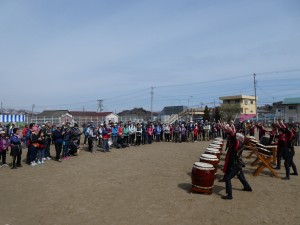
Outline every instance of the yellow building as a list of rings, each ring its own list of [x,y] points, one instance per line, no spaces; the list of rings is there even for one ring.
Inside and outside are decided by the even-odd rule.
[[[222,100],[224,105],[226,104],[240,107],[241,111],[241,114],[256,114],[256,104],[255,97],[253,96],[239,95],[235,95],[237,96],[227,96],[221,97],[218,99]]]

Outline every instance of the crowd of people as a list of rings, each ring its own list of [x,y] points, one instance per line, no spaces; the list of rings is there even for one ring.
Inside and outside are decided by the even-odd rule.
[[[107,123],[102,123],[98,125],[91,123],[84,125],[82,131],[76,123],[57,124],[55,125],[48,122],[41,126],[33,123],[27,125],[21,130],[13,124],[9,126],[2,126],[0,123],[0,155],[3,167],[7,166],[6,157],[9,150],[12,157],[11,169],[15,169],[22,166],[21,161],[21,157],[23,149],[28,149],[26,156],[26,163],[32,166],[42,165],[45,161],[53,159],[59,162],[64,160],[68,160],[70,156],[77,156],[80,145],[81,134],[84,138],[83,146],[87,145],[87,149],[92,153],[96,152],[99,147],[104,152],[108,152],[113,148],[117,149],[148,144],[155,142],[172,142],[176,143],[187,142],[208,141],[216,137],[222,137],[226,139],[229,137],[222,123],[211,122],[202,120],[197,122],[191,121],[187,122],[181,121],[177,121],[172,124],[166,124],[159,122],[137,123],[129,121],[125,122],[114,123],[110,121]],[[285,153],[287,147],[282,147],[286,141],[282,134],[283,130],[278,128],[278,124],[273,124],[272,129],[268,129],[261,123],[257,123],[248,121],[236,124],[231,121],[228,125],[234,133],[238,132],[247,135],[254,136],[255,132],[259,132],[259,138],[262,142],[268,133],[268,143],[264,144],[278,144],[278,159],[279,164],[276,169],[280,169],[281,158],[289,155]],[[299,145],[299,124],[292,124],[287,125],[284,134],[289,131],[292,135],[293,142],[291,146]],[[55,156],[51,156],[49,148],[52,143],[55,147]]]
[[[108,124],[102,122],[98,127],[92,123],[83,126],[83,132],[85,136],[84,144],[89,144],[89,148],[98,146],[102,147],[105,151],[109,151],[109,146],[117,148],[123,148],[131,146],[138,146],[162,141],[179,143],[183,142],[187,142],[208,141],[213,138],[221,135],[222,131],[218,123],[213,123],[211,124],[207,121],[203,121],[195,122],[191,121],[187,123],[185,122],[176,122],[172,124],[163,123],[159,122],[137,123],[129,121],[126,123],[121,122],[115,123],[109,121]]]
[[[71,127],[69,121],[64,125],[53,125],[48,121],[44,125],[40,126],[33,123],[27,125],[21,130],[13,124],[11,126],[3,127],[0,123],[0,132],[1,136],[0,141],[0,150],[2,162],[2,166],[7,166],[6,157],[10,147],[10,154],[12,158],[11,169],[17,169],[18,167],[22,167],[21,160],[23,149],[28,149],[26,156],[26,163],[32,166],[35,166],[43,164],[48,160],[54,159],[60,162],[63,160],[68,160],[70,155],[76,155],[79,147],[81,132],[77,124]],[[56,153],[54,158],[51,156],[50,149],[50,144],[54,144]]]

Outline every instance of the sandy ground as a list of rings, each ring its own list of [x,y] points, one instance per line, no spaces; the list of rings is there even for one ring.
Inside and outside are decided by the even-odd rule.
[[[197,143],[159,143],[138,147],[132,147],[120,150],[114,149],[109,153],[98,152],[94,154],[82,150],[79,155],[61,163],[49,160],[44,166],[31,167],[23,163],[23,167],[16,170],[5,168],[0,168],[0,199],[0,225],[41,225],[80,225],[84,224],[131,225],[175,225],[184,225],[201,224],[205,225],[234,224],[261,224],[284,224],[295,225],[300,224],[300,177],[292,176],[290,181],[285,181],[270,176],[271,173],[267,170],[257,177],[251,176],[254,168],[249,165],[255,159],[245,160],[247,165],[244,169],[247,180],[253,188],[253,192],[241,192],[242,186],[238,179],[233,178],[233,200],[224,200],[220,198],[225,194],[225,184],[215,181],[212,195],[206,195],[190,193],[191,185],[191,169],[210,142],[199,142]],[[297,147],[295,162],[300,168],[300,148]],[[282,178],[285,174],[283,168],[278,172]],[[218,170],[217,179],[222,178],[222,172]],[[224,162],[224,154],[220,165],[220,168]],[[23,158],[27,155],[25,150]]]

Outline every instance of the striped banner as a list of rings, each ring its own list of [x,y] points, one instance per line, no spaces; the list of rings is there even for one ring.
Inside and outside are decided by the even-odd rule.
[[[25,115],[0,115],[0,122],[4,123],[17,122],[25,122]]]

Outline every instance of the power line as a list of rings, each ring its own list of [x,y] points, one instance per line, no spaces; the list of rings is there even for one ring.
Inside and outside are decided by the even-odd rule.
[[[300,72],[300,69],[292,69],[294,70],[290,70],[276,71],[266,72],[256,73],[256,75],[267,75],[274,74],[287,73]]]

